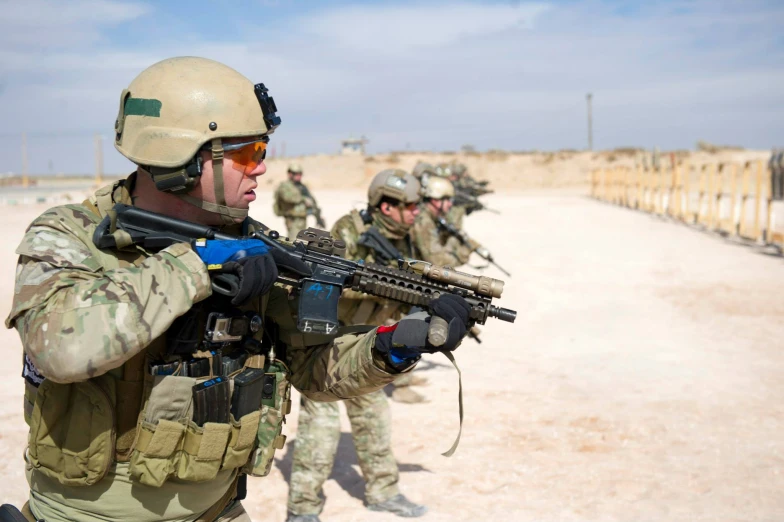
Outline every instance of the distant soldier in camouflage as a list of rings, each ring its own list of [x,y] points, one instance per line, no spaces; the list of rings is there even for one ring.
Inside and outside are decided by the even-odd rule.
[[[450,164],[442,164],[437,167],[438,175],[447,178],[452,184],[456,191],[461,187],[461,176],[465,174],[466,168],[462,164],[456,163]],[[447,220],[453,224],[459,229],[463,229],[463,222],[467,209],[465,204],[454,204],[453,200],[453,204],[445,216]]]
[[[414,258],[412,241],[408,233],[419,211],[420,185],[414,177],[401,170],[389,169],[376,174],[368,190],[368,208],[361,212],[355,210],[339,219],[330,233],[346,242],[346,258],[396,266],[397,258]],[[366,481],[365,496],[368,508],[375,511],[386,511],[407,517],[418,517],[426,512],[425,506],[414,504],[401,494],[398,487],[399,472],[391,447],[391,415],[385,392],[380,391],[344,401],[351,424],[353,437],[361,470]],[[340,436],[339,410],[336,403],[318,403],[302,397],[291,478],[288,507],[290,514],[287,522],[316,522],[324,504],[322,488],[332,469]],[[400,319],[409,309],[405,305],[350,291],[344,291],[339,310],[339,319],[343,325],[391,324]]]
[[[284,217],[288,237],[293,240],[299,232],[307,227],[307,215],[316,215],[319,222],[321,220],[319,207],[308,188],[301,182],[303,173],[301,166],[297,164],[293,164],[288,167],[288,180],[281,183],[277,188],[274,194],[274,203],[273,210],[276,215]],[[322,221],[319,226],[325,226]]]
[[[333,338],[298,332],[293,315],[299,300],[277,282],[279,266],[289,276],[308,277],[311,268],[296,259],[283,260],[261,240],[208,240],[174,244],[157,252],[133,245],[127,232],[113,228],[112,208],[119,203],[221,229],[233,235],[266,229],[248,216],[270,135],[281,122],[263,84],[255,84],[229,67],[207,59],[187,57],[164,60],[144,70],[122,94],[115,130],[117,150],[139,167],[126,179],[99,190],[85,202],[52,208],[32,222],[19,247],[14,300],[5,326],[17,328],[24,349],[25,419],[30,427],[25,459],[31,499],[24,509],[29,520],[92,522],[108,520],[161,521],[250,521],[241,504],[246,474],[264,476],[270,472],[275,450],[285,446],[282,424],[289,409],[291,384],[312,400],[336,401],[375,392],[414,366],[427,346],[404,351],[392,344],[389,328]],[[262,379],[263,388],[247,388],[250,407],[239,412],[227,393],[242,375]],[[465,301],[446,295],[431,303],[436,315],[468,324],[459,312]],[[235,277],[238,292],[231,298],[212,292],[212,278],[218,273]],[[98,249],[92,238],[100,222],[118,247]],[[210,331],[222,328],[238,338],[215,343]],[[230,330],[209,318],[236,323]],[[392,328],[407,329],[403,321]]]
[[[494,192],[488,186],[488,181],[484,180],[480,181],[475,179],[468,174],[466,166],[461,163],[453,162],[440,164],[435,170],[436,175],[449,179],[453,184],[455,191],[455,195],[452,206],[446,217],[448,221],[455,225],[458,229],[462,229],[464,217],[477,210],[489,210],[478,200],[479,196]]]
[[[452,199],[455,193],[452,183],[444,177],[430,176],[422,190],[423,199],[422,204],[422,211],[416,219],[412,234],[416,248],[423,259],[438,265],[449,266],[456,268],[468,262],[471,253],[482,246],[474,241],[469,245],[462,244],[458,238],[447,233],[438,226],[437,218],[441,217],[445,219],[452,207]]]
[[[412,175],[420,181],[420,184],[424,185],[426,182],[428,177],[432,175],[440,175],[438,168],[431,164],[423,161],[418,161],[414,167],[412,171]]]

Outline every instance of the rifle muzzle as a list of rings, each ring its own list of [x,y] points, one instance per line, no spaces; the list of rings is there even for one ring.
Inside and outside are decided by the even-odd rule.
[[[508,309],[491,305],[488,314],[489,317],[497,318],[503,321],[507,322],[514,323],[517,313],[515,310]]]

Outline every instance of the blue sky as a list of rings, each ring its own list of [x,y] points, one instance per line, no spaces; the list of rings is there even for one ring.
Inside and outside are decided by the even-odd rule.
[[[263,0],[141,2],[112,0],[0,1],[0,123],[0,172],[21,170],[21,132],[28,133],[28,158],[32,173],[93,171],[93,133],[104,133],[106,171],[121,172],[130,168],[109,142],[121,90],[146,66],[173,55],[198,55],[220,60],[270,88],[284,122],[272,139],[278,150],[284,141],[288,155],[335,152],[342,137],[365,134],[374,153],[395,150],[456,150],[463,144],[511,150],[582,148],[586,146],[585,93],[594,94],[594,148],[629,146],[691,148],[698,139],[761,148],[784,145],[784,1],[700,1],[633,2],[586,0],[523,2],[364,1],[350,2]]]

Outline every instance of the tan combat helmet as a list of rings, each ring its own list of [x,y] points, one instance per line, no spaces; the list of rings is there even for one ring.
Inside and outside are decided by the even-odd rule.
[[[435,167],[434,172],[437,176],[447,178],[452,174],[452,165],[448,163],[440,163]]]
[[[368,202],[371,207],[376,207],[381,201],[383,197],[391,198],[404,204],[413,203],[418,203],[420,199],[421,186],[419,182],[415,177],[403,170],[399,169],[387,169],[378,173],[373,179],[368,190]]]
[[[412,175],[418,179],[421,180],[429,175],[434,175],[436,172],[436,168],[431,164],[421,161],[419,161],[414,167],[412,171]]]
[[[301,165],[294,163],[289,165],[287,170],[289,173],[298,174],[302,174],[303,170],[301,166]]]
[[[255,84],[230,67],[208,59],[195,57],[177,57],[161,61],[142,71],[121,94],[119,113],[115,125],[115,147],[124,156],[150,174],[159,190],[176,194],[188,202],[211,212],[220,214],[228,224],[247,216],[247,209],[227,207],[223,188],[223,156],[226,149],[222,142],[223,138],[249,137],[249,142],[265,143],[282,121],[276,114],[277,109],[264,84]],[[203,201],[186,195],[197,183],[202,171],[200,152],[205,146],[211,149],[217,204]]]
[[[422,193],[422,197],[426,199],[435,199],[450,198],[454,197],[455,193],[454,187],[451,181],[442,177],[430,176],[427,181],[427,184],[423,186]]]
[[[458,162],[454,162],[451,166],[451,173],[457,177],[458,179],[463,177],[467,172],[467,167],[463,164]]]

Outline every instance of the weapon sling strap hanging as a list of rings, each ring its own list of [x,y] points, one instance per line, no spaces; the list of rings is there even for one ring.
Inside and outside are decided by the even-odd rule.
[[[459,431],[451,447],[444,453],[441,454],[446,457],[450,457],[453,455],[459,444],[462,432],[462,428],[464,415],[462,383],[462,378],[461,371],[456,363],[453,353],[449,351],[444,351],[443,353],[455,368],[458,374],[459,389],[458,393],[459,413]]]

